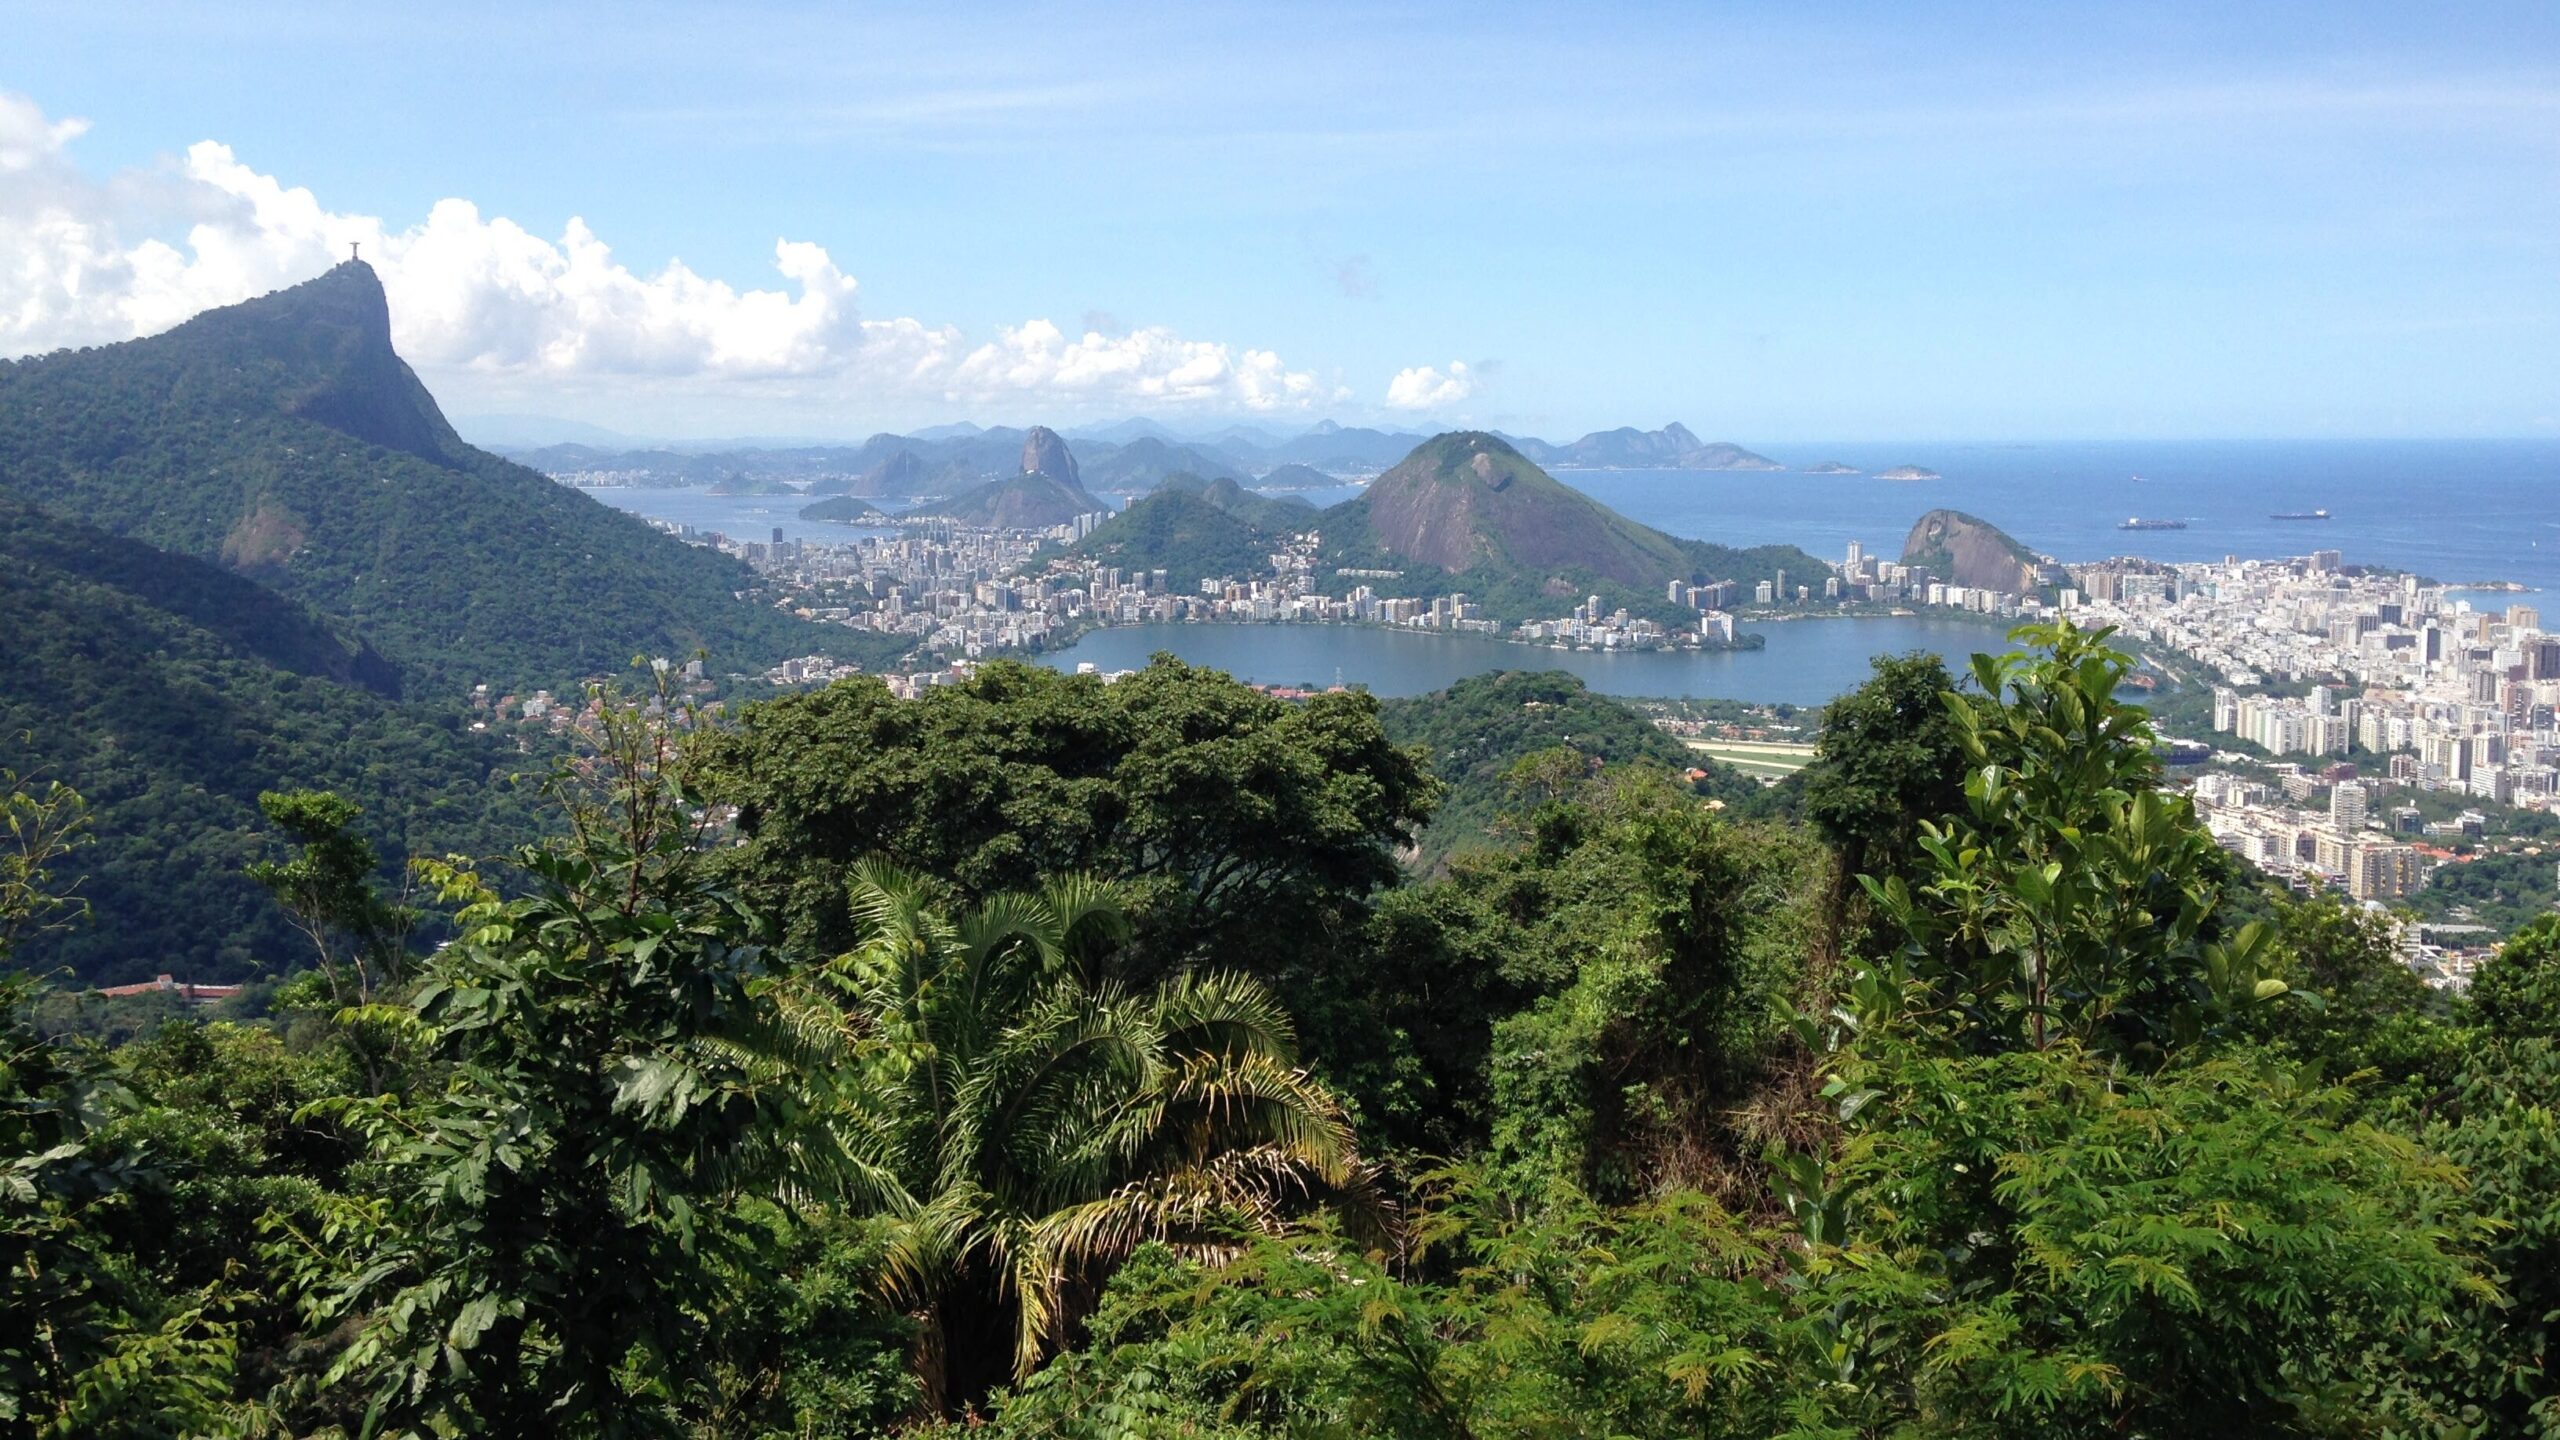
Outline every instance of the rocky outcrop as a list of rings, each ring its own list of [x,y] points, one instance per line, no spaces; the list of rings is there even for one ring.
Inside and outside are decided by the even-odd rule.
[[[2023,593],[2037,589],[2038,557],[2023,544],[1988,522],[1956,510],[1938,509],[1923,515],[1906,537],[1901,563],[1926,569],[1933,579],[1970,588]]]
[[[1035,426],[1027,433],[1022,446],[1020,473],[1044,475],[1080,490],[1083,488],[1076,461],[1065,440],[1048,427]]]

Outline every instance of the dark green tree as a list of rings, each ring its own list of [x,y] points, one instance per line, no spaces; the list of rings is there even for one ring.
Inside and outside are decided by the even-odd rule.
[[[2037,650],[1975,658],[1979,694],[1945,697],[1972,767],[1962,813],[1923,828],[1915,874],[1865,882],[1905,944],[1896,956],[1853,964],[1843,1006],[1798,1028],[1816,1053],[1839,1126],[1837,1145],[1781,1157],[1787,1197],[1805,1235],[1807,1299],[1834,1317],[1841,1378],[1861,1385],[1898,1434],[2332,1434],[2372,1397],[2370,1351],[2496,1293],[2476,1262],[2483,1228],[2461,1211],[2456,1168],[2362,1118],[2359,1096],[2248,1048],[2286,959],[2263,924],[2216,936],[2226,871],[2184,802],[2161,795],[2142,713],[2113,699],[2128,660],[2099,633],[2033,626],[2017,633]]]
[[[1460,1172],[1430,1184],[1413,1219],[1414,1245],[1392,1258],[1322,1229],[1256,1244],[1225,1265],[1200,1266],[1155,1248],[1132,1262],[1093,1321],[1093,1343],[1027,1383],[999,1414],[999,1435],[1087,1440],[1139,1436],[1349,1440],[1360,1435],[1482,1440],[1584,1435],[1676,1440],[1855,1434],[1856,1395],[1821,1376],[1827,1329],[1768,1281],[1779,1237],[1691,1192],[1612,1211],[1565,1190],[1527,1208],[1506,1188]]]
[[[1699,792],[1733,805],[1756,793],[1759,787],[1730,768],[1689,751],[1641,712],[1589,689],[1580,679],[1564,672],[1512,672],[1472,676],[1430,695],[1386,700],[1380,704],[1380,721],[1391,740],[1426,751],[1431,768],[1445,788],[1416,847],[1419,868],[1436,869],[1458,853],[1499,843],[1498,831],[1506,816],[1525,808],[1517,804],[1512,772],[1527,758],[1538,755],[1542,767],[1569,778],[1582,779],[1594,765],[1651,764],[1675,774],[1700,769]]]
[[[2535,1038],[2560,1039],[2560,916],[2546,916],[2517,931],[2475,975],[2469,990],[2472,1012],[2478,1022],[2499,1039],[2513,1041]]]
[[[1802,813],[1839,852],[1843,874],[1909,875],[1923,858],[1917,846],[1921,824],[1961,812],[1971,763],[1959,726],[1943,698],[1957,687],[1936,654],[1916,653],[1874,658],[1869,679],[1823,708],[1815,761],[1802,772]]]
[[[2043,1048],[2066,1038],[2155,1063],[2165,1050],[2282,993],[2269,927],[2254,923],[2222,937],[2217,915],[2229,877],[2228,863],[2185,799],[2162,791],[2147,715],[2113,697],[2134,661],[2106,644],[2110,631],[2084,632],[2068,625],[2022,627],[2014,636],[2043,650],[1974,657],[1975,693],[1943,696],[1969,763],[1964,810],[1941,823],[1921,821],[1915,874],[1860,879],[1903,942],[1898,954],[1861,970],[1860,1003],[1879,1014],[1917,1008],[1953,1042],[1973,1049]]]
[[[1418,758],[1387,742],[1369,696],[1331,693],[1297,705],[1267,697],[1220,674],[1164,658],[1114,684],[1009,662],[986,664],[970,680],[903,702],[868,678],[754,706],[716,745],[715,793],[738,807],[743,844],[726,861],[742,892],[785,917],[793,942],[821,954],[849,949],[858,935],[850,903],[853,867],[874,856],[955,886],[964,899],[1037,888],[1047,877],[1089,873],[1123,888],[1136,928],[1130,963],[1156,973],[1204,958],[1277,981],[1313,974],[1324,936],[1350,933],[1369,894],[1399,878],[1395,854],[1425,818],[1436,788]]]
[[[2374,1358],[2384,1394],[2380,1410],[2408,1434],[2560,1438],[2560,1208],[2552,1198],[2560,1193],[2560,917],[2546,917],[2517,932],[2472,978],[2469,1009],[2476,1024],[2459,1036],[2464,1061],[2450,1094],[2435,1106],[2419,1137],[2462,1168],[2468,1183],[2466,1210],[2492,1225],[2486,1256],[2503,1294],[2464,1294],[2449,1316],[2406,1312],[2404,1342]]]
[[[2413,1125],[2458,1085],[2474,1042],[2446,997],[2417,977],[2401,955],[2397,923],[2392,916],[2341,902],[2334,894],[2320,893],[2296,900],[2279,891],[2266,898],[2278,940],[2271,962],[2275,973],[2303,996],[2302,1001],[2255,1007],[2247,1018],[2246,1032],[2291,1062],[2339,1080],[2357,1076],[2353,1089],[2370,1114]]]

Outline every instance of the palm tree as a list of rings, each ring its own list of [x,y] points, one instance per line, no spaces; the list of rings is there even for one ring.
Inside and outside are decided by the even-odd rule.
[[[896,1220],[887,1273],[894,1291],[925,1324],[919,1360],[929,1399],[946,1413],[979,1399],[1007,1376],[1026,1377],[1059,1340],[1117,1262],[1144,1240],[1215,1251],[1253,1229],[1274,1227],[1291,1204],[1350,1197],[1362,1188],[1347,1121],[1336,1101],[1293,1061],[1294,1038],[1286,1012],[1259,983],[1241,976],[1194,973],[1139,991],[1114,982],[1106,964],[1129,927],[1113,890],[1088,878],[1056,881],[1037,893],[995,895],[954,919],[935,909],[914,876],[868,864],[853,882],[862,943],[828,972],[850,996],[863,1042],[854,1103],[867,1131],[872,1174]]]

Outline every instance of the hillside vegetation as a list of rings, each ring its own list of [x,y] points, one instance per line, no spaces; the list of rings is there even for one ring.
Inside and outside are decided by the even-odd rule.
[[[2527,925],[2456,995],[2432,993],[2398,961],[2388,920],[2263,883],[2166,788],[2141,711],[2113,698],[2132,657],[2056,626],[2029,630],[1957,691],[1934,656],[1894,659],[1830,710],[1796,821],[1737,819],[1649,763],[1644,733],[1553,676],[1500,676],[1409,712],[1441,758],[1393,741],[1403,722],[1356,692],[1287,702],[1167,659],[1112,684],[1001,661],[909,701],[864,678],[678,726],[668,689],[612,704],[552,793],[577,820],[495,862],[428,869],[448,945],[418,943],[324,796],[278,806],[276,890],[327,947],[260,1009],[179,1019],[0,983],[0,1426],[24,1435],[991,1436],[998,1440],[1673,1437],[2541,1436],[2550,1430],[2560,1271],[2560,917]],[[72,915],[55,901],[80,798],[9,772],[0,799],[24,844],[0,879],[0,953]],[[1525,751],[1502,823],[1428,874],[1398,863],[1436,807]],[[277,618],[278,652],[328,665],[329,641]]]
[[[849,644],[848,638],[737,597],[756,583],[741,562],[660,534],[641,520],[461,442],[390,343],[385,297],[371,268],[351,261],[306,284],[199,316],[160,336],[0,365],[0,492],[128,539],[230,568],[358,632],[403,675],[409,693],[459,695],[474,683],[571,688],[585,675],[617,673],[635,654],[685,655],[699,648],[742,668]]]
[[[1510,671],[1471,677],[1437,693],[1381,702],[1380,721],[1395,742],[1420,748],[1446,789],[1430,823],[1420,835],[1415,857],[1424,867],[1437,866],[1463,850],[1506,842],[1497,825],[1504,814],[1521,815],[1605,765],[1640,765],[1679,775],[1700,768],[1708,777],[1691,788],[1710,798],[1745,801],[1758,787],[1730,768],[1698,757],[1639,713],[1586,687],[1580,679],[1564,672]]]
[[[1272,537],[1192,493],[1165,490],[1139,500],[1067,549],[1070,555],[1139,572],[1163,569],[1172,590],[1194,592],[1201,580],[1254,575],[1269,569]]]
[[[304,943],[245,870],[272,850],[256,800],[262,791],[320,787],[341,792],[364,808],[364,828],[395,870],[411,855],[490,851],[534,827],[530,798],[505,778],[544,762],[465,727],[458,708],[399,701],[390,667],[302,607],[226,570],[0,501],[0,606],[12,633],[0,650],[0,767],[70,781],[90,799],[92,842],[66,861],[60,877],[102,923],[30,936],[18,960],[93,984],[132,983],[162,972],[211,983],[234,982],[298,965]]]

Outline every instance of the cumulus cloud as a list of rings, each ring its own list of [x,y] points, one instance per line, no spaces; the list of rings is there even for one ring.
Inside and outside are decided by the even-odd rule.
[[[1479,380],[1477,372],[1464,361],[1451,361],[1445,372],[1431,365],[1403,369],[1389,382],[1385,401],[1390,408],[1409,411],[1430,411],[1463,402],[1477,391]]]
[[[579,218],[550,239],[456,197],[442,200],[410,226],[328,208],[310,191],[257,171],[220,143],[199,142],[162,170],[99,181],[78,170],[69,153],[86,124],[49,118],[32,101],[0,92],[0,354],[21,354],[154,333],[199,312],[313,277],[360,242],[390,295],[395,343],[422,370],[534,382],[635,377],[970,405],[1182,406],[1274,412],[1304,410],[1341,395],[1267,351],[1187,338],[1161,327],[1068,334],[1047,320],[1027,320],[974,345],[954,327],[862,315],[858,285],[818,243],[782,239],[774,247],[775,287],[742,289],[674,262],[648,273],[628,266]]]

